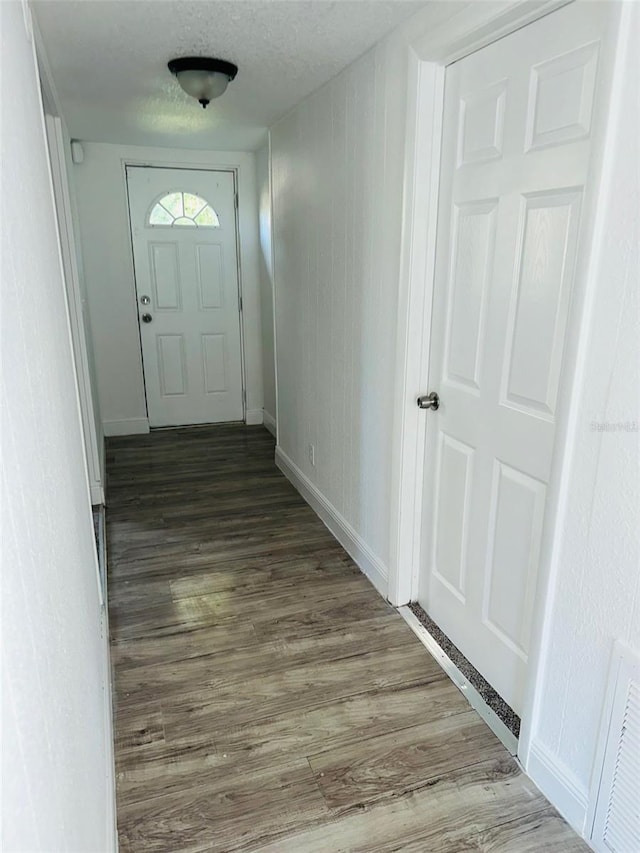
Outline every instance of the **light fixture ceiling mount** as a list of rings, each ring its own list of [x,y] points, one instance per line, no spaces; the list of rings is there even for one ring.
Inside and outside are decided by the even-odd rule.
[[[229,82],[235,78],[238,70],[237,65],[224,60],[205,57],[184,57],[171,60],[168,64],[169,69],[176,77],[180,85],[185,92],[198,100],[202,107],[206,108],[210,101],[222,95],[225,91]]]

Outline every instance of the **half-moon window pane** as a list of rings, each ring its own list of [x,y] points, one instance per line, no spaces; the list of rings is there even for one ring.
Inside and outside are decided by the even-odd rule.
[[[211,207],[207,206],[200,211],[195,218],[195,223],[201,226],[218,227],[219,225],[218,217]]]
[[[179,217],[183,215],[183,194],[180,192],[174,192],[163,197],[160,202],[174,217]]]
[[[153,205],[148,221],[151,226],[188,227],[219,227],[220,223],[216,213],[206,200],[194,194],[186,192],[173,192],[166,195]]]
[[[155,225],[172,225],[174,220],[174,216],[168,212],[162,205],[158,203],[153,208],[150,218],[150,224]]]
[[[198,196],[184,192],[183,199],[184,215],[191,218],[195,218],[198,213],[205,207],[207,206],[206,202]]]

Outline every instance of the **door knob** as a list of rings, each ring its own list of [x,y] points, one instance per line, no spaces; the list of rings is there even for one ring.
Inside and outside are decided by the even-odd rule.
[[[419,396],[417,399],[417,404],[420,409],[430,409],[434,411],[438,409],[440,403],[438,394],[436,392],[432,392],[427,395]]]
[[[140,297],[140,301],[142,305],[146,305],[150,304],[150,298],[148,295],[144,295]]]
[[[148,323],[152,322],[152,315],[148,313],[144,313],[141,318],[144,323]]]

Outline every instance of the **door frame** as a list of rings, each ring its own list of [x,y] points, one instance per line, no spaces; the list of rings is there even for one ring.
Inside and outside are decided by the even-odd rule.
[[[430,333],[435,272],[436,239],[445,71],[446,66],[577,0],[519,0],[510,4],[487,2],[471,4],[434,30],[411,41],[407,48],[408,89],[401,247],[392,446],[391,521],[388,590],[388,600],[397,607],[416,600],[422,548],[422,494],[425,470],[424,446],[427,423],[423,413],[417,408],[416,397],[430,390],[423,386],[429,374]],[[533,616],[532,638],[518,755],[526,770],[529,762],[538,705],[538,689],[543,675],[543,654],[548,638],[548,618],[552,603],[552,582],[558,563],[556,530],[562,525],[553,523],[565,509],[571,431],[575,421],[580,384],[577,372],[588,334],[581,321],[589,307],[594,290],[593,260],[597,247],[593,238],[598,196],[602,190],[608,105],[603,105],[592,135],[590,184],[585,191],[573,293],[568,324],[564,374],[560,384],[556,439],[541,550],[539,577]],[[603,52],[608,62],[603,63],[596,97],[609,90],[613,71],[612,52],[620,19],[620,8],[610,11],[613,17],[611,37]]]
[[[242,256],[240,221],[239,167],[230,165],[216,166],[210,164],[202,166],[191,164],[187,165],[163,162],[140,161],[130,158],[123,158],[121,162],[126,203],[127,226],[127,236],[131,261],[134,308],[137,319],[138,338],[147,424],[149,419],[147,393],[138,302],[135,264],[133,248],[133,240],[127,174],[127,168],[143,168],[166,169],[186,171],[224,172],[233,174],[234,188],[234,205],[236,248],[236,263],[238,288],[239,321],[240,343],[243,421],[247,426],[254,420],[248,415],[247,398],[247,378],[245,346],[245,316],[243,295]]]
[[[81,274],[78,258],[76,234],[74,227],[74,212],[65,153],[68,139],[57,96],[39,31],[34,26],[34,39],[41,90],[43,114],[43,130],[47,144],[47,156],[52,186],[53,201],[57,218],[56,227],[59,239],[63,275],[65,286],[82,429],[87,477],[91,505],[100,505],[105,503],[105,492],[103,480],[104,462],[104,442],[96,427],[94,396],[97,392],[92,386],[81,284]]]

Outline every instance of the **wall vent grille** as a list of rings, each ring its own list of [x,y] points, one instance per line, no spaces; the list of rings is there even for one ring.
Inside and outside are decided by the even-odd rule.
[[[619,646],[614,659],[609,705],[610,712],[607,716],[602,737],[603,747],[600,751],[603,760],[595,807],[592,840],[594,849],[608,853],[638,853],[640,849],[640,661],[634,653]]]

